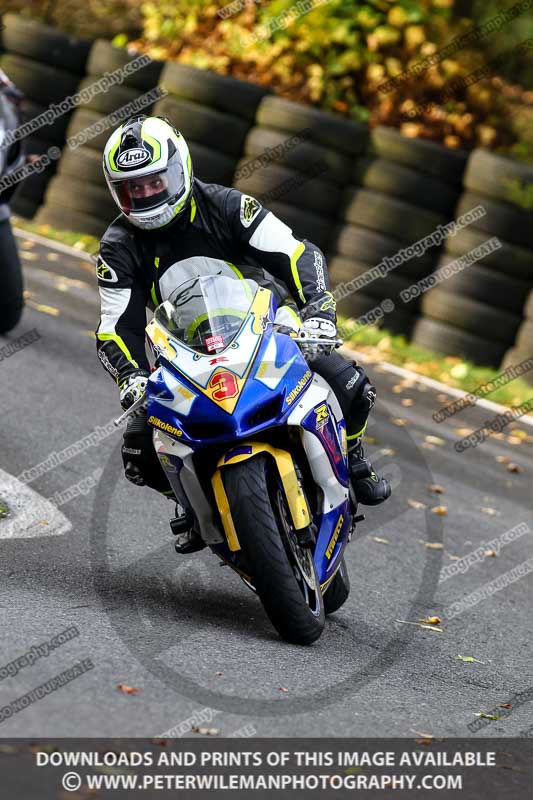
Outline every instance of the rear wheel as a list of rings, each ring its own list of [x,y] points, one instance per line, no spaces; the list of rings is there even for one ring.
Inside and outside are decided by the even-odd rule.
[[[331,614],[338,610],[346,601],[350,592],[350,583],[348,571],[345,562],[344,557],[334,578],[324,595],[325,614]]]
[[[237,535],[245,558],[250,567],[255,588],[272,623],[282,638],[294,644],[310,644],[319,638],[324,626],[325,618],[324,604],[311,550],[301,547],[288,510],[284,493],[271,462],[266,456],[261,454],[245,462],[224,468],[223,479]]]

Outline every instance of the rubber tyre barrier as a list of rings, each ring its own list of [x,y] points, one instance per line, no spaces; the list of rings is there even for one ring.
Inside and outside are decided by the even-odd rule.
[[[276,201],[268,203],[266,207],[282,221],[290,227],[297,238],[306,239],[319,246],[322,250],[326,249],[329,241],[331,230],[331,222],[322,216],[305,209],[301,209],[281,202]]]
[[[87,74],[96,78],[103,76],[107,72],[112,72],[116,70],[123,69],[125,65],[138,58],[141,54],[131,55],[126,49],[113,47],[107,40],[99,39],[94,42],[90,52],[87,63]],[[143,92],[150,90],[157,87],[164,62],[152,60],[143,67],[129,75],[125,74],[120,85],[133,88]]]
[[[74,137],[77,151],[78,147],[88,146],[93,149],[99,150],[102,153],[111,134],[118,126],[118,122],[106,128],[107,123],[103,122],[106,118],[105,116],[93,111],[82,109],[78,109],[71,118],[67,131],[67,142],[70,137]],[[80,144],[77,145],[76,137],[87,129],[99,123],[102,123],[103,130]]]
[[[369,295],[356,292],[342,300],[337,300],[337,311],[338,315],[356,320],[365,315],[380,305],[380,301]],[[379,326],[388,331],[399,334],[410,335],[416,321],[416,316],[403,309],[403,303],[395,303],[394,311],[384,312],[382,317],[376,321]],[[343,336],[342,325],[339,325],[339,331],[341,336]]]
[[[533,364],[533,348],[531,348],[527,351],[515,347],[510,349],[506,352],[501,365],[501,369],[503,370],[510,366],[515,366],[530,358]],[[533,386],[533,368],[521,374],[520,379],[525,381],[529,385]]]
[[[523,316],[524,318],[533,320],[533,288],[529,293],[523,309]]]
[[[484,261],[469,265],[462,270],[445,281],[446,292],[451,293],[478,301],[506,312],[520,316],[524,308],[524,304],[530,289],[530,284],[524,281],[520,281],[480,265]],[[448,255],[442,255],[437,268],[444,267],[459,258]]]
[[[483,259],[483,266],[499,272],[512,278],[533,283],[533,256],[531,251],[517,246],[499,237],[502,247],[487,255]],[[461,230],[454,236],[448,236],[445,245],[445,253],[456,256],[462,255],[477,247],[489,238],[486,233],[470,226]]]
[[[406,201],[418,207],[441,214],[451,218],[459,196],[459,190],[451,186],[447,183],[404,165],[383,159],[367,157],[358,160],[352,177],[356,184]]]
[[[256,117],[256,123],[261,126],[280,129],[289,132],[299,132],[309,128],[309,140],[352,156],[362,153],[367,145],[369,133],[366,125],[359,124],[345,118],[326,113],[300,103],[296,103],[276,96],[266,96],[260,103]]]
[[[210,148],[192,141],[187,142],[191,156],[194,174],[198,178],[204,182],[211,183],[216,183],[229,186],[232,182],[236,164],[235,160]]]
[[[212,149],[220,148],[223,153],[237,158],[241,155],[245,137],[249,128],[249,124],[238,117],[214,110],[196,103],[174,97],[169,95],[155,103],[153,114],[167,117],[183,135],[185,139],[194,141]]]
[[[327,166],[327,173],[328,180],[343,185],[347,184],[352,164],[351,159],[333,149],[316,144],[302,137],[300,142],[292,142],[294,133],[268,128],[254,127],[249,132],[244,145],[246,157],[246,163],[250,166],[243,165],[243,171],[258,168],[252,163],[255,157],[265,156],[270,160],[266,163],[273,163],[303,172],[313,169],[317,163],[322,163]]]
[[[384,126],[376,126],[371,133],[371,151],[380,157],[419,170],[442,180],[444,175],[447,182],[454,185],[461,186],[462,178],[469,154],[462,150],[452,150],[429,140],[418,138],[410,138],[401,134],[398,129]]]
[[[15,195],[10,205],[10,207],[13,213],[25,219],[30,220],[33,218],[40,207],[40,203],[35,201],[30,198],[20,195],[19,196]]]
[[[268,208],[271,201],[278,201],[327,216],[333,217],[338,207],[340,200],[340,191],[338,186],[319,177],[309,177],[304,173],[274,164],[270,164],[258,169],[247,178],[241,178],[235,182],[235,186],[244,193],[254,196]],[[247,161],[243,158],[237,165],[237,173]]]
[[[523,211],[509,205],[497,202],[472,192],[465,192],[460,199],[456,211],[456,217],[476,206],[481,205],[485,208],[487,213],[473,224],[474,227],[485,232],[491,236],[496,236],[523,247],[533,250],[533,211]]]
[[[58,165],[58,174],[77,179],[80,183],[84,182],[88,182],[97,186],[107,187],[102,166],[102,151],[86,146],[82,146],[75,149],[65,148]]]
[[[461,357],[478,365],[498,367],[506,349],[504,345],[484,339],[450,325],[430,319],[422,318],[417,321],[414,328],[411,341],[416,344],[443,354]]]
[[[367,264],[368,268],[379,264],[385,257],[391,259],[401,250],[406,247],[405,242],[383,235],[378,232],[356,225],[337,226],[332,232],[331,241],[331,249],[342,256],[349,257]],[[416,280],[428,275],[436,268],[439,251],[435,248],[431,248],[420,257],[416,256],[394,268],[390,274],[398,274]]]
[[[477,149],[472,152],[468,162],[464,178],[464,186],[469,190],[512,205],[521,208],[513,199],[512,185],[533,185],[533,166],[508,158],[496,155],[489,151]]]
[[[345,191],[342,202],[341,212],[343,217],[347,222],[369,228],[411,244],[435,231],[439,224],[445,224],[448,220],[443,216],[418,208],[413,205],[373,190],[350,187]]]
[[[71,115],[70,112],[57,117],[51,124],[46,123],[35,130],[35,134],[51,142],[60,146],[64,144],[66,132]],[[35,118],[46,111],[47,107],[31,101],[25,101],[23,119],[21,124],[29,124]]]
[[[521,325],[518,331],[516,339],[516,347],[520,350],[533,354],[533,321],[525,320]]]
[[[71,37],[51,27],[13,13],[5,13],[2,18],[3,29],[0,33],[0,48],[50,66],[54,66],[71,73],[83,75],[91,46],[91,41]]]
[[[486,339],[490,342],[499,342],[508,346],[512,344],[520,324],[520,318],[475,300],[455,295],[446,291],[442,288],[427,291],[422,298],[421,307],[423,315],[432,319],[452,325],[457,328]]]
[[[118,85],[111,86],[105,91],[94,94],[88,102],[81,102],[79,107],[87,109],[106,115],[137,99],[140,95],[140,90],[125,86]],[[79,85],[78,92],[87,89],[95,84],[95,76],[84,79]]]
[[[231,77],[217,74],[208,70],[199,69],[183,64],[175,62],[167,62],[163,68],[159,82],[169,93],[183,99],[189,100],[248,120],[253,121],[257,107],[264,96],[273,93],[271,89],[246,81],[237,80]]]
[[[38,224],[49,225],[56,229],[89,234],[101,239],[109,223],[86,214],[68,209],[64,207],[47,204],[39,209],[34,221]]]
[[[47,190],[45,203],[54,206],[62,206],[102,220],[108,224],[120,213],[108,189],[86,182],[84,183],[67,176],[56,176],[51,180]]]
[[[412,282],[397,275],[396,270],[384,276],[370,281],[356,290],[379,300],[389,298],[401,305],[400,291],[408,287]],[[335,286],[348,283],[352,280],[363,275],[371,269],[369,265],[340,256],[333,256],[328,259],[328,265],[331,282]],[[414,300],[405,306],[408,313],[412,313],[418,304]]]
[[[23,279],[21,266],[14,237],[9,219],[0,221],[0,334],[5,334],[17,325],[21,317],[23,308]]]
[[[46,106],[54,103],[59,104],[69,96],[75,94],[79,81],[79,77],[63,70],[33,61],[25,57],[8,54],[3,54],[0,58],[0,66],[8,76],[29,99]]]

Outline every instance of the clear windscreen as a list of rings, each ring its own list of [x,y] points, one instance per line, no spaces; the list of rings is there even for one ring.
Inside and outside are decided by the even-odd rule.
[[[235,338],[247,316],[258,288],[257,284],[251,280],[241,280],[220,275],[204,275],[190,279],[176,288],[168,299],[155,310],[154,317],[165,330],[191,348],[204,354],[217,353],[228,347]]]

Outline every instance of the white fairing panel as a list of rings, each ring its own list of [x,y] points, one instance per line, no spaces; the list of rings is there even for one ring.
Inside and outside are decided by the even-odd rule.
[[[318,436],[302,428],[302,443],[306,453],[314,480],[321,487],[323,494],[323,513],[327,513],[345,501],[348,496],[348,489],[339,482],[334,472],[327,454]],[[287,424],[300,426],[303,419],[317,406],[325,402],[329,405],[337,421],[342,420],[342,413],[337,399],[326,381],[319,376],[315,375],[308,389],[301,395],[295,408],[288,419]]]
[[[193,453],[192,449],[174,439],[161,431],[154,431],[154,446],[158,456],[166,455],[180,458],[183,463],[179,476],[182,487],[194,511],[198,521],[202,538],[207,544],[217,544],[226,540],[216,524],[212,514],[211,505],[203,490],[196,473],[192,459]],[[175,492],[179,486],[177,473],[165,470],[168,479]]]

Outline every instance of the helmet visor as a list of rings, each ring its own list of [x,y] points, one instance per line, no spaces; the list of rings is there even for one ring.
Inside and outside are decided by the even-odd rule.
[[[172,169],[166,168],[160,171],[135,177],[109,181],[110,190],[116,202],[125,214],[135,211],[145,211],[156,208],[180,197],[185,191],[185,180],[183,172],[174,165]]]

